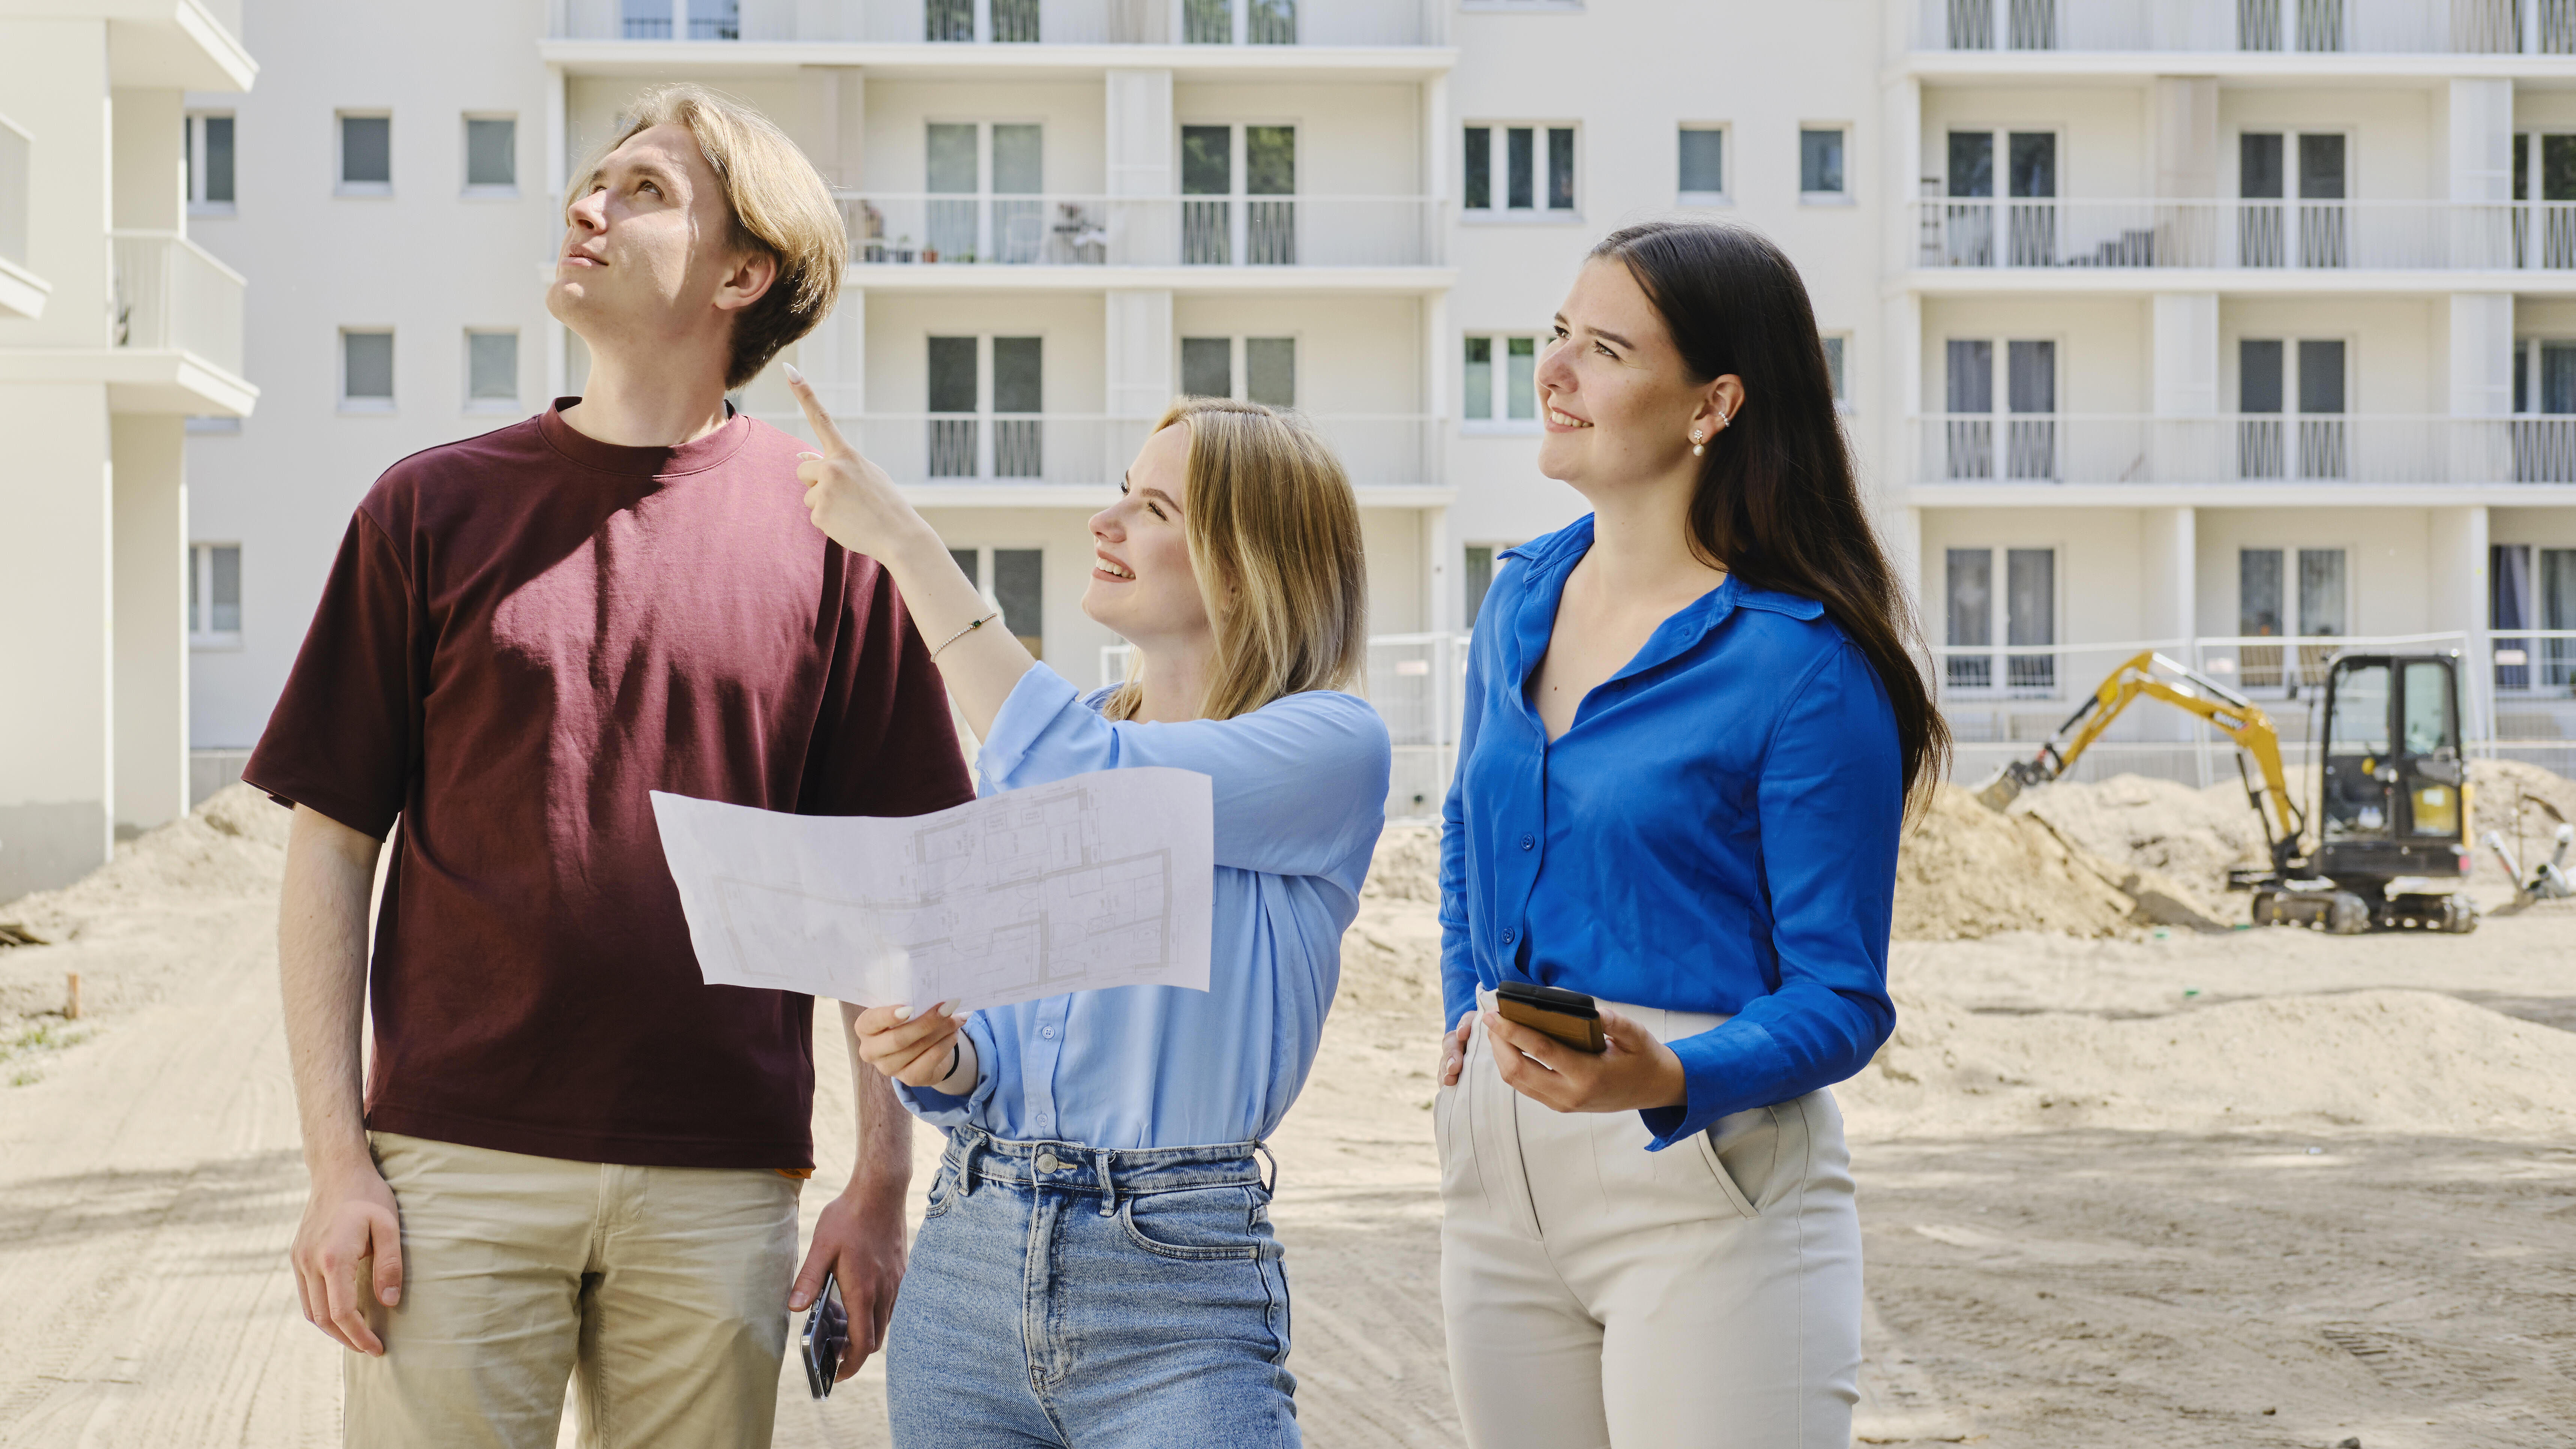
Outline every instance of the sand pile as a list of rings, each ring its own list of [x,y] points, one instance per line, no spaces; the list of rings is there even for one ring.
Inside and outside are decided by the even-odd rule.
[[[231,906],[246,896],[274,894],[281,873],[290,814],[251,786],[236,784],[213,795],[186,816],[119,846],[110,862],[71,885],[0,905],[0,942],[57,943],[106,931],[145,929],[200,900]]]
[[[2025,792],[2013,811],[2043,819],[2064,839],[2118,867],[2161,875],[2201,914],[2220,920],[2242,919],[2246,910],[2244,898],[2225,892],[2226,873],[2231,866],[2268,863],[2261,826],[2239,783],[2231,781],[2205,790],[2161,779],[2123,773],[2098,782],[2061,781]]]
[[[2545,860],[2556,846],[2550,835],[2558,823],[2539,802],[2555,807],[2563,819],[2576,822],[2576,781],[2519,760],[2477,760],[2470,763],[2473,791],[2471,844],[2481,857],[2480,868],[2501,877],[2501,868],[2482,844],[2486,832],[2497,831],[2530,869],[2535,854]],[[2515,846],[2518,827],[2521,844]]]
[[[1893,933],[1898,940],[1956,940],[2022,929],[2089,937],[2121,934],[2160,915],[2154,909],[2143,914],[2139,897],[2121,887],[2140,873],[2113,864],[2068,841],[2043,818],[2027,812],[1998,816],[1960,786],[1943,784],[1903,841],[1898,864]],[[2139,882],[2155,890],[2159,910],[2171,904],[2160,882]]]
[[[1422,901],[1438,905],[1441,831],[1437,826],[1392,825],[1385,828],[1374,853],[1371,868],[1362,892],[1364,898]]]
[[[2563,1135],[2576,1127],[2576,1037],[2429,991],[2385,990],[2241,1000],[2156,1017],[2116,1020],[2080,1013],[1979,1014],[1944,999],[1898,991],[1898,1029],[1868,1069],[1836,1092],[1857,1122],[1873,1133],[1945,1134],[2080,1127],[2122,1129],[2345,1128],[2416,1133]]]

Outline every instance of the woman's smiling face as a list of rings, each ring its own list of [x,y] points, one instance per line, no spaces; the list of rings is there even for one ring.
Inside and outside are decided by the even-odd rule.
[[[1585,264],[1557,315],[1552,337],[1542,349],[1535,376],[1545,434],[1538,454],[1541,473],[1579,488],[1665,474],[1688,456],[1693,419],[1709,397],[1709,383],[1693,380],[1659,313],[1623,262],[1598,258]]]
[[[1191,558],[1180,500],[1185,496],[1191,433],[1185,423],[1164,427],[1149,438],[1121,482],[1121,499],[1092,517],[1089,524],[1095,543],[1095,563],[1081,604],[1087,615],[1134,644],[1207,636],[1212,630]]]

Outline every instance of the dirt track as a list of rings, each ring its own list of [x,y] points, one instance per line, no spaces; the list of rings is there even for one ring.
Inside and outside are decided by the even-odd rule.
[[[1873,1298],[1864,1441],[2191,1446],[2332,1445],[2355,1435],[2370,1449],[2525,1448],[2576,1442],[2576,1153],[2570,1140],[2365,1132],[2027,1130],[1946,1136],[1917,1127],[1856,1137]],[[83,969],[99,1012],[87,1040],[1,1063],[0,1142],[0,1445],[286,1446],[337,1442],[337,1351],[298,1317],[282,1254],[305,1190],[274,998],[272,901],[239,892],[123,929],[92,929],[70,944],[0,951],[0,999],[20,1020],[68,969]],[[1301,1422],[1316,1446],[1457,1443],[1438,1326],[1436,1212],[1425,1068],[1436,1023],[1416,991],[1349,991],[1306,1097],[1280,1136],[1280,1229],[1290,1248]],[[2351,943],[2246,934],[2087,944],[2027,937],[1898,948],[1897,973],[1993,1017],[2068,1006],[2123,1020],[2186,1010],[2185,982],[2212,998],[2402,986],[2436,989],[2546,1024],[2576,1020],[2576,911],[2495,920],[2468,940]],[[781,1445],[883,1443],[882,1378],[872,1371],[820,1407],[782,1374]],[[817,1116],[823,1163],[808,1209],[847,1171],[847,1086],[828,1070]],[[1421,903],[1377,900],[1367,926],[1400,946],[1426,936]]]

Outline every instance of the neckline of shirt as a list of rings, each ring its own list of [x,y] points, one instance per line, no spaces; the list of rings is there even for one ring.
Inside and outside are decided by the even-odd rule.
[[[562,410],[583,401],[578,397],[558,397],[538,419],[539,433],[550,449],[574,464],[601,472],[640,477],[673,477],[703,472],[725,463],[739,451],[750,435],[750,418],[728,405],[728,421],[702,438],[678,445],[637,447],[610,444],[584,434],[563,419]]]

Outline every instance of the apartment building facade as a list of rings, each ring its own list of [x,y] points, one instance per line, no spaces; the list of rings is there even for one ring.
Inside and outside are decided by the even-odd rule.
[[[166,822],[188,807],[191,582],[184,434],[189,415],[245,415],[257,398],[242,365],[243,280],[189,237],[183,197],[192,177],[181,98],[188,89],[244,90],[257,74],[228,0],[22,0],[0,9],[0,429],[12,440],[0,471],[0,538],[9,542],[0,593],[0,900],[73,880],[107,860],[117,835]]]
[[[1622,222],[1674,213],[1748,223],[1781,241],[1806,273],[1872,500],[1921,602],[1945,702],[1969,739],[2022,738],[2091,685],[2082,645],[2245,637],[2533,633],[2497,699],[2563,699],[2576,645],[2537,632],[2575,619],[2576,412],[2575,32],[2563,0],[1819,0],[1789,6],[1474,0],[465,0],[434,12],[248,0],[271,74],[254,96],[191,98],[239,135],[239,202],[199,232],[263,291],[248,353],[269,394],[257,419],[191,435],[201,546],[237,550],[239,628],[197,653],[194,729],[201,747],[247,746],[283,679],[351,503],[393,458],[521,416],[580,386],[585,358],[540,304],[563,182],[641,84],[697,79],[759,104],[804,145],[840,196],[853,256],[840,310],[792,353],[850,434],[899,477],[1019,633],[1071,678],[1094,679],[1110,637],[1080,613],[1089,517],[1172,395],[1209,392],[1297,406],[1341,449],[1362,499],[1376,634],[1445,636],[1467,627],[1501,550],[1577,517],[1580,498],[1537,474],[1531,373],[1554,307],[1591,244]],[[2314,646],[2215,650],[2253,692],[2296,695]],[[1380,693],[1419,689],[1451,656],[1396,648]],[[798,427],[783,387],[765,374],[740,396],[747,411]],[[1399,732],[1440,738],[1437,699]]]

